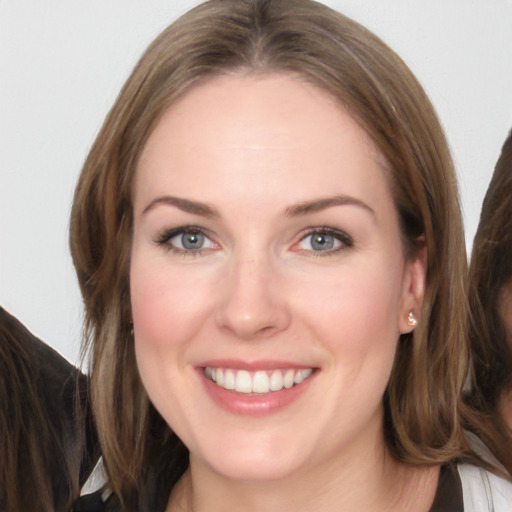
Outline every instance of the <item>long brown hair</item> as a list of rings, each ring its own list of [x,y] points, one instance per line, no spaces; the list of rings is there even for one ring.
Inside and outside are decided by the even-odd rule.
[[[0,511],[5,512],[68,512],[78,495],[80,486],[92,470],[99,453],[98,444],[91,424],[82,414],[86,405],[87,379],[60,355],[33,335],[15,318],[0,307]]]
[[[467,402],[470,406],[468,428],[474,431],[484,440],[494,454],[512,476],[512,434],[507,427],[498,410],[498,401],[502,394],[512,387],[512,350],[508,344],[504,325],[499,313],[498,305],[502,288],[512,282],[512,130],[504,144],[483,202],[479,224],[474,240],[469,273],[469,296],[470,312],[469,335],[472,356],[471,375],[471,388],[467,397]]]
[[[456,181],[446,140],[433,108],[424,91],[402,60],[376,36],[355,22],[321,4],[308,0],[212,0],[188,12],[164,31],[142,56],[106,119],[86,161],[76,189],[71,219],[70,245],[86,308],[86,343],[92,347],[92,397],[104,455],[114,491],[127,503],[134,503],[153,452],[163,453],[162,445],[172,446],[169,453],[181,453],[173,482],[187,466],[186,451],[152,407],[138,377],[130,328],[129,268],[132,221],[131,189],[138,158],[151,132],[168,106],[191,86],[214,75],[226,73],[292,73],[328,92],[344,106],[366,131],[387,160],[393,197],[399,214],[405,254],[412,258],[421,242],[425,244],[428,252],[427,286],[419,323],[414,333],[402,335],[384,401],[387,443],[395,457],[409,464],[441,463],[460,455],[464,443],[458,418],[459,398],[466,368],[465,319],[465,284],[466,258]]]

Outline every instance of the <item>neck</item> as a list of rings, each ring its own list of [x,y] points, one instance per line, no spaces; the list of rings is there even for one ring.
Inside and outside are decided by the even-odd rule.
[[[382,512],[390,511],[427,512],[434,499],[439,472],[439,466],[413,467],[399,462],[390,455],[384,444],[378,444],[362,452],[348,454],[342,461],[339,456],[321,464],[309,466],[282,479],[270,481],[239,481],[219,474],[191,455],[189,468],[172,493],[167,512],[223,512],[227,510],[243,510],[249,512],[304,512],[314,510],[345,512],[359,510]]]

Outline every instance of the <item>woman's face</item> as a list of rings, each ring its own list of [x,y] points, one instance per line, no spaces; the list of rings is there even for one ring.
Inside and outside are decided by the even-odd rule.
[[[424,260],[404,261],[397,215],[386,177],[386,163],[360,126],[326,93],[291,76],[234,76],[217,77],[190,90],[169,108],[150,137],[139,162],[134,187],[134,228],[130,276],[136,355],[142,381],[154,406],[191,451],[191,461],[228,477],[260,480],[273,479],[355,457],[371,457],[383,447],[381,401],[390,375],[399,333],[412,330],[407,321],[409,310],[419,311],[423,290]]]

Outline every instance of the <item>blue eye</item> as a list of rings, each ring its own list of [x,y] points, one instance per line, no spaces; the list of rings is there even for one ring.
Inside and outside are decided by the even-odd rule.
[[[332,253],[352,246],[353,242],[349,236],[341,231],[324,228],[309,233],[300,240],[298,247],[302,250],[317,252]]]
[[[202,249],[205,243],[206,237],[201,233],[189,232],[174,236],[170,241],[174,246],[180,248],[188,250],[195,250]]]
[[[168,249],[177,252],[185,254],[195,253],[199,253],[203,250],[213,248],[215,244],[208,236],[198,228],[182,227],[165,232],[156,240],[157,244],[163,246]]]
[[[334,248],[337,241],[339,245],[339,242],[334,237],[333,235],[327,234],[320,233],[316,234],[310,235],[310,244],[312,249],[321,251],[326,250],[330,250]]]

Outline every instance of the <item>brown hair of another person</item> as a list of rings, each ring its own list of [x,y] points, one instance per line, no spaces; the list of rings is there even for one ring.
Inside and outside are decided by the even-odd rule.
[[[80,488],[91,471],[99,455],[98,444],[91,424],[83,415],[86,404],[87,378],[50,347],[34,336],[15,318],[0,307],[0,511],[5,512],[41,511],[46,512],[69,511],[74,500],[78,497]]]
[[[512,350],[508,343],[504,326],[499,313],[499,305],[500,295],[504,287],[512,282],[512,130],[504,144],[483,202],[479,224],[474,240],[470,265],[468,292],[469,296],[470,312],[469,338],[471,346],[472,361],[471,370],[471,388],[466,400],[470,407],[468,414],[468,428],[480,436],[512,476],[512,434],[501,416],[498,406],[499,398],[512,387]]]

